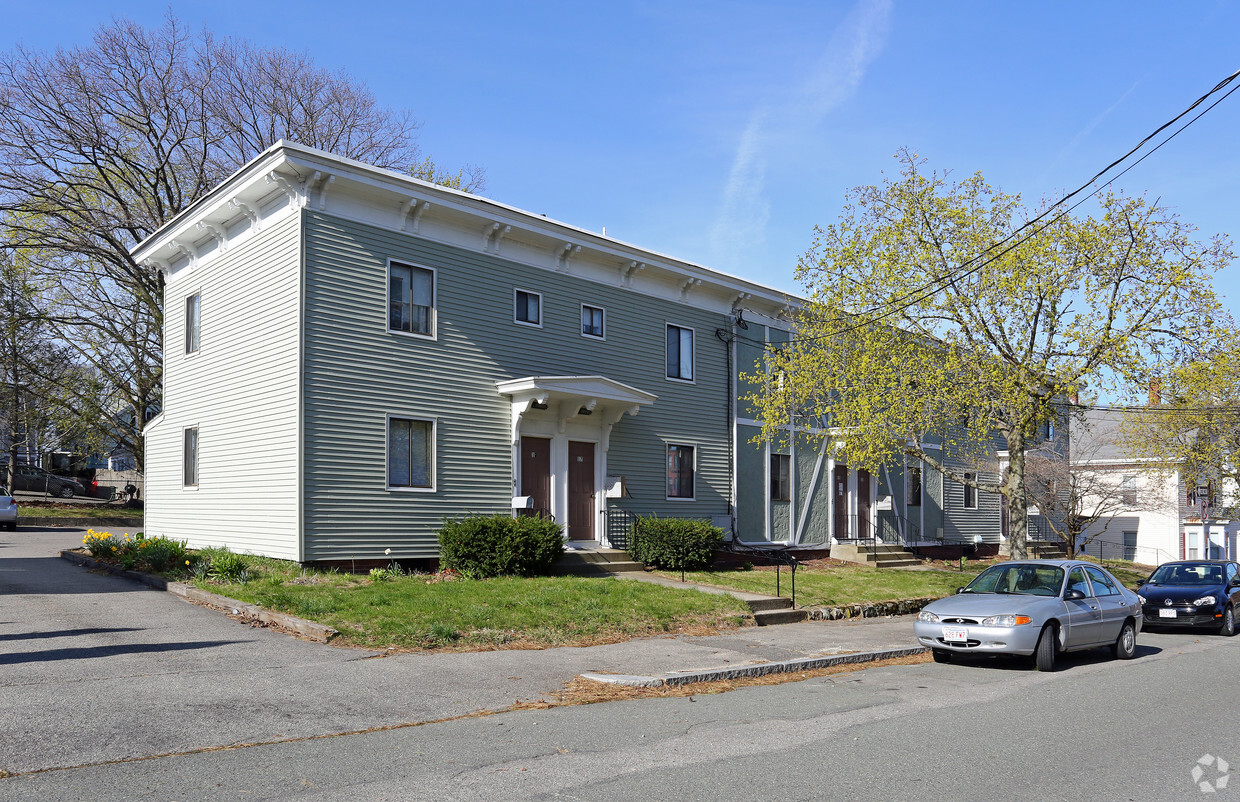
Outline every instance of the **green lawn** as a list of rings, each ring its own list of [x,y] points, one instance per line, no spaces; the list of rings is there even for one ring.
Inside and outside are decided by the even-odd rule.
[[[799,606],[825,606],[864,602],[874,602],[923,597],[940,597],[953,594],[957,588],[968,583],[982,567],[968,565],[964,571],[885,569],[867,568],[859,564],[824,568],[799,568],[796,573],[796,601]],[[744,571],[737,570],[686,572],[685,580],[775,596],[776,576],[774,568],[762,567]],[[786,567],[780,569],[780,594],[786,597],[790,595],[791,572]],[[662,576],[679,579],[679,572],[657,572]]]
[[[144,510],[128,508],[118,504],[65,504],[52,502],[32,501],[18,497],[19,517],[35,517],[88,519],[93,520],[119,518],[132,519],[140,527],[143,521]]]
[[[610,578],[555,577],[436,581],[434,576],[412,574],[377,582],[364,575],[303,571],[293,563],[250,556],[251,580],[243,584],[195,580],[200,588],[328,625],[340,631],[339,642],[373,648],[531,648],[611,642],[672,632],[739,627],[751,620],[746,604],[733,598]]]

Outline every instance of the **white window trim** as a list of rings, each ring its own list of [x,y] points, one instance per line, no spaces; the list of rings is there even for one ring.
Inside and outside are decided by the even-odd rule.
[[[438,419],[434,417],[408,414],[398,414],[388,413],[385,419],[383,475],[385,489],[390,492],[401,493],[432,493],[437,492],[437,449]],[[389,466],[390,426],[392,419],[426,422],[431,424],[430,439],[430,454],[428,471],[430,482],[429,487],[417,487],[393,486],[389,484]]]
[[[578,322],[579,332],[582,337],[597,341],[606,341],[607,317],[606,308],[598,305],[586,303],[582,303]],[[602,314],[602,335],[587,334],[583,329],[584,321],[584,313],[587,308],[599,310]]]
[[[665,321],[665,326],[663,342],[665,350],[665,354],[663,362],[665,370],[665,380],[684,384],[696,384],[696,347],[698,342],[695,328],[671,321]],[[680,329],[692,332],[692,341],[690,357],[690,371],[693,378],[689,379],[667,376],[667,370],[666,366],[667,360],[667,329],[670,325]]]
[[[542,293],[530,290],[519,288],[514,288],[513,295],[513,322],[518,325],[534,328],[543,328],[543,321],[545,317],[545,311]],[[517,316],[517,302],[519,293],[524,293],[538,298],[538,323],[520,320]]]
[[[183,335],[183,351],[182,356],[185,358],[191,358],[198,355],[201,351],[202,347],[202,290],[197,290],[184,296],[184,302],[182,307],[182,311],[185,316]],[[197,308],[198,317],[197,326],[197,346],[193,351],[185,350],[187,344],[189,329],[188,302],[193,297],[198,297]]]
[[[440,301],[436,268],[414,262],[388,257],[386,266],[383,301],[384,323],[386,331],[391,334],[415,339],[437,341],[438,319],[438,309]],[[405,267],[410,267],[430,271],[432,280],[431,330],[429,334],[405,331],[391,328],[390,300],[390,290],[391,272],[393,264]]]
[[[201,484],[201,430],[198,424],[182,426],[181,448],[182,490],[187,491],[197,491]],[[185,483],[186,463],[186,453],[185,449],[186,433],[192,429],[196,432],[195,443],[195,484],[191,485]]]
[[[695,442],[675,441],[665,440],[663,457],[664,471],[663,481],[665,492],[665,500],[672,502],[696,502],[696,482],[698,475],[698,459],[701,447]],[[693,475],[693,495],[689,497],[674,497],[667,494],[667,485],[666,466],[669,455],[668,451],[672,446],[681,447],[688,447],[693,449],[693,461],[692,465]]]

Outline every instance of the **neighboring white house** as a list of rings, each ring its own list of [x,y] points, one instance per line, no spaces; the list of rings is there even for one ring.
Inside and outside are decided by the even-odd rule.
[[[1121,558],[1154,565],[1173,560],[1205,558],[1237,558],[1238,521],[1212,514],[1208,515],[1209,544],[1203,543],[1203,528],[1197,503],[1195,481],[1181,470],[1156,467],[1151,459],[1134,456],[1124,445],[1121,431],[1125,416],[1142,412],[1085,410],[1072,424],[1072,469],[1087,474],[1092,481],[1084,483],[1099,492],[1082,500],[1084,509],[1107,508],[1107,513],[1085,530],[1086,552],[1096,556]],[[1235,495],[1234,488],[1222,488],[1225,498],[1215,498],[1210,506],[1217,511],[1228,508],[1217,503]]]

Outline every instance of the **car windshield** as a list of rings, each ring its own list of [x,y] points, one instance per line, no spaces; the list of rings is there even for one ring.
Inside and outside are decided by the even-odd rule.
[[[962,590],[966,593],[994,593],[1051,596],[1058,596],[1064,577],[1063,569],[1055,566],[1023,564],[1004,564],[990,567],[981,573]]]
[[[1167,564],[1159,567],[1151,576],[1147,583],[1158,585],[1203,586],[1223,584],[1223,571],[1222,566],[1209,564]]]

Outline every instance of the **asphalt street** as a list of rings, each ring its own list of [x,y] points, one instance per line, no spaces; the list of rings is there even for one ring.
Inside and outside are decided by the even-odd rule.
[[[610,658],[592,649],[368,659],[365,653],[297,641],[110,577],[96,576],[44,555],[65,533],[21,533],[0,543],[0,767],[17,775],[0,780],[0,799],[704,799],[1174,799],[1200,796],[1191,772],[1206,755],[1240,764],[1234,677],[1240,640],[1180,633],[1141,634],[1137,660],[1116,663],[1103,651],[1065,657],[1061,671],[1047,675],[1005,662],[889,667],[716,695],[509,712],[434,722],[473,709],[501,709],[522,695],[555,690],[568,672],[597,669]],[[744,652],[733,640],[730,651],[716,644],[688,644],[705,661]],[[514,654],[525,659],[526,675],[506,674],[514,663],[490,662]],[[1209,762],[1198,781],[1217,782],[1217,762]],[[813,630],[788,630],[792,650]],[[1240,782],[1211,796],[1240,795]],[[657,646],[646,657],[681,651]]]

